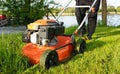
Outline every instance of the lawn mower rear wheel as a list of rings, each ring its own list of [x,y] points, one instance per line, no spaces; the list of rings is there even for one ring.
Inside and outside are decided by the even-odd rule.
[[[45,50],[45,52],[41,55],[40,60],[40,66],[45,67],[43,68],[48,69],[52,66],[54,66],[58,64],[58,55],[56,51],[48,49],[49,50]]]

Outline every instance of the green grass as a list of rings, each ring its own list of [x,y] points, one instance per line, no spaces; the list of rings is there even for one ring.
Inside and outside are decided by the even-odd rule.
[[[27,59],[21,56],[21,49],[23,45],[23,44],[21,40],[21,35],[19,34],[7,34],[9,35],[2,34],[0,37],[0,74],[19,74],[27,68],[29,67],[29,65]]]
[[[21,55],[21,50],[24,43],[22,43],[21,38],[21,34],[11,34],[7,35],[3,34],[0,36],[0,74],[120,74],[120,37],[120,27],[97,27],[96,31],[93,36],[93,39],[88,41],[87,42],[87,49],[84,54],[78,54],[76,55],[68,61],[64,63],[62,63],[57,66],[53,67],[48,70],[42,69],[44,68],[39,67],[39,65],[30,66],[28,63],[28,60]],[[74,27],[70,28],[72,27],[67,28],[65,32],[68,34],[72,34],[76,27],[74,26]]]

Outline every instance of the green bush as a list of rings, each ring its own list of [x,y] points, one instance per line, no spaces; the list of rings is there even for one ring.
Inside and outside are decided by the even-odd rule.
[[[120,6],[118,6],[116,10],[118,11],[116,12],[120,12]]]
[[[108,6],[107,9],[108,12],[115,12],[116,10],[114,6]]]
[[[0,7],[1,7],[4,11],[6,7],[7,9],[8,10],[2,12],[6,14],[8,18],[12,19],[9,24],[13,25],[17,25],[15,24],[20,25],[25,25],[38,19],[40,19],[44,16],[45,12],[44,14],[45,10],[43,8],[44,4],[44,0],[38,1],[33,0],[31,1],[27,0],[23,1],[19,0],[21,1],[17,0],[12,1],[14,0],[8,0],[4,1],[0,1],[1,3]]]
[[[40,19],[44,18],[43,17],[46,13],[46,12],[44,8],[45,5],[51,5],[47,7],[49,7],[54,5],[55,7],[55,2],[52,0],[47,1],[49,0],[0,0],[0,9],[7,10],[2,13],[4,13],[11,19],[12,19],[9,24],[10,26],[10,24],[13,25],[27,25],[27,24],[37,20]]]
[[[66,13],[75,13],[75,8],[68,8],[63,12]]]

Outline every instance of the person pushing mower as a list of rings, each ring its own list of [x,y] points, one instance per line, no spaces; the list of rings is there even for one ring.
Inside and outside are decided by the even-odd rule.
[[[93,7],[92,8],[88,15],[88,20],[87,31],[88,33],[86,37],[85,36],[85,40],[88,40],[92,39],[92,36],[95,31],[96,27],[97,19],[97,15],[99,8],[100,4],[100,0],[97,0]],[[89,8],[76,8],[75,11],[76,18],[78,23],[78,25],[80,25],[85,16],[85,14],[88,9]],[[94,1],[95,0],[76,0],[76,6],[82,6],[87,5],[91,6]],[[79,36],[83,36],[86,32],[86,28],[85,23],[84,23],[78,32]]]

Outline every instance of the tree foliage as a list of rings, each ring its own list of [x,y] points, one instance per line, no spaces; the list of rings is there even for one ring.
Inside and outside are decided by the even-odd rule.
[[[75,8],[67,8],[65,11],[65,13],[71,13],[69,12],[74,13],[75,13]]]
[[[116,10],[114,6],[107,6],[107,11],[110,12],[115,12],[115,10]]]
[[[116,10],[118,11],[116,12],[120,12],[120,6],[118,6]]]
[[[13,19],[13,23],[11,23],[15,25],[18,24],[25,25],[38,19],[41,19],[46,13],[44,7],[46,5],[52,4],[53,5],[49,5],[53,7],[55,3],[53,0],[48,0],[50,1],[46,0],[0,0],[0,9],[6,10],[4,11],[4,15],[5,13],[8,17]]]

